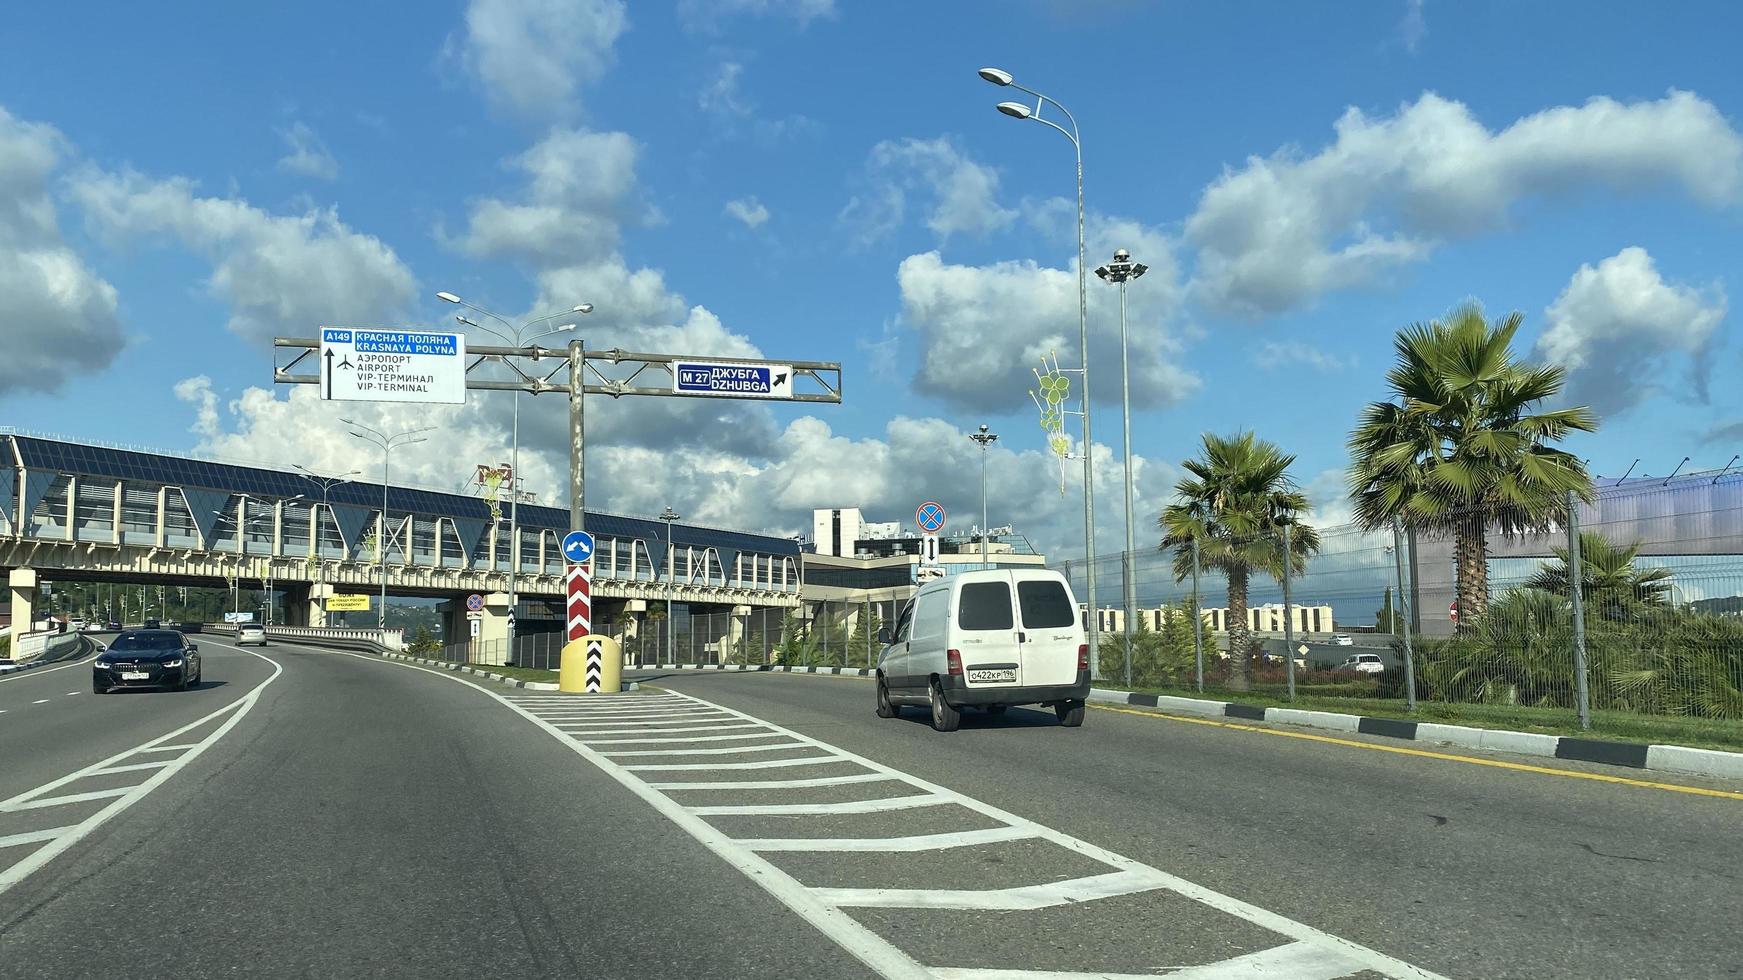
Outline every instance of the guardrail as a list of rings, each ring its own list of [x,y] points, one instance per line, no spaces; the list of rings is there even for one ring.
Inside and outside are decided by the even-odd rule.
[[[80,634],[75,632],[62,632],[58,630],[47,630],[27,633],[14,637],[12,643],[12,663],[23,664],[60,651],[68,646],[75,645],[80,641]]]

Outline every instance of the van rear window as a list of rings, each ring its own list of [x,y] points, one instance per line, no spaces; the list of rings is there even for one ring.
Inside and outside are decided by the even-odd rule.
[[[958,621],[959,627],[966,630],[1008,630],[1014,628],[1010,590],[1007,582],[974,582],[963,585],[960,595]]]
[[[1024,629],[1064,628],[1075,625],[1077,618],[1064,586],[1060,582],[1044,580],[1019,581],[1017,589]]]

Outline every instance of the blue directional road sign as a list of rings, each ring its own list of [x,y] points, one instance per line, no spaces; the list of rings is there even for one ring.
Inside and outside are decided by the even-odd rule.
[[[946,512],[941,505],[933,501],[926,501],[918,507],[915,514],[917,524],[922,531],[930,533],[937,533],[944,527],[946,520]]]
[[[588,532],[577,530],[566,535],[562,542],[562,552],[569,563],[580,564],[590,561],[594,554],[595,546],[595,540]]]
[[[793,397],[793,372],[791,366],[762,363],[737,363],[677,360],[672,363],[674,390],[676,394],[745,398],[789,399]]]

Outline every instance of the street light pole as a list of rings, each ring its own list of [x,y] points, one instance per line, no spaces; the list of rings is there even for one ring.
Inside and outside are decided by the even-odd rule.
[[[983,564],[989,564],[989,523],[987,501],[986,468],[987,450],[990,444],[999,438],[997,434],[990,433],[987,425],[981,424],[978,433],[970,434],[969,438],[977,443],[981,450],[981,490],[983,515],[981,531]]]
[[[331,518],[332,513],[329,501],[330,490],[335,486],[349,481],[350,477],[360,475],[361,471],[353,470],[336,477],[323,477],[301,464],[292,464],[295,469],[302,471],[305,478],[321,489],[321,506]],[[327,597],[324,593],[324,579],[325,561],[320,554],[321,542],[319,510],[311,515],[313,552],[317,565],[317,586],[322,587],[321,604],[321,627],[327,627],[329,614]]]
[[[513,663],[515,640],[518,573],[520,564],[520,543],[518,521],[519,478],[518,449],[519,388],[513,391],[513,411],[510,471],[508,480],[511,498],[509,575],[508,580],[509,608],[507,643],[509,661]],[[572,314],[586,314],[592,312],[592,304],[584,303],[567,310],[531,319],[517,327],[496,313],[464,301],[454,293],[444,291],[437,294],[438,299],[466,307],[500,322],[508,332],[504,333],[463,316],[455,317],[459,322],[491,334],[517,347],[525,346],[528,342],[553,334],[576,330],[577,324],[569,323],[529,337],[523,337],[524,332],[535,325]]]
[[[1147,266],[1132,262],[1125,248],[1115,252],[1112,262],[1095,270],[1099,278],[1119,286],[1122,402],[1123,424],[1123,461],[1125,520],[1125,546],[1122,557],[1123,595],[1125,610],[1125,635],[1129,652],[1137,611],[1135,555],[1133,458],[1131,445],[1132,423],[1130,399],[1128,340],[1126,309],[1127,282],[1147,273]]]
[[[672,538],[673,524],[680,516],[668,505],[659,517],[667,526],[667,547],[666,562],[667,568],[666,635],[667,663],[676,663],[673,647],[674,628],[673,611],[673,593],[675,588],[674,563],[674,554]]]
[[[378,629],[384,631],[388,579],[386,557],[386,539],[388,524],[388,495],[391,449],[428,441],[420,433],[435,430],[433,426],[417,428],[389,434],[346,418],[340,418],[341,422],[356,427],[348,434],[365,441],[380,446],[383,452],[382,500],[377,537],[377,559],[380,565],[380,607],[378,611]],[[402,555],[409,556],[410,540],[402,548]]]
[[[996,68],[981,68],[978,73],[982,79],[1002,87],[1013,87],[1035,98],[1034,109],[1023,103],[1005,102],[996,106],[1000,112],[1018,119],[1031,119],[1055,129],[1071,141],[1076,155],[1078,258],[1077,266],[1080,315],[1080,368],[1083,378],[1083,413],[1084,518],[1086,597],[1091,614],[1091,628],[1088,634],[1088,651],[1092,678],[1099,675],[1099,614],[1096,595],[1096,554],[1095,545],[1092,415],[1087,333],[1087,269],[1084,237],[1085,216],[1081,138],[1074,116],[1061,103],[1037,91],[1016,83],[1010,73]],[[1072,127],[1068,130],[1040,115],[1044,104],[1053,106],[1061,112]]]

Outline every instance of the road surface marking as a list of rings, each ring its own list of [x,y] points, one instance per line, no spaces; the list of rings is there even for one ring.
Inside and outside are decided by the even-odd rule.
[[[0,893],[7,891],[87,836],[110,819],[128,809],[201,755],[207,749],[228,734],[256,705],[261,694],[283,671],[282,665],[259,653],[241,650],[273,666],[273,672],[243,697],[181,727],[87,767],[0,802],[0,812],[20,809],[51,791],[144,752],[167,747],[175,739],[229,713],[227,718],[206,737],[191,745],[185,754],[135,786],[127,788],[109,804],[32,852],[23,859],[0,871]],[[231,646],[213,641],[218,646]]]
[[[82,692],[76,691],[72,691],[70,692],[66,692],[66,696],[76,696]]]
[[[16,803],[0,804],[0,812],[15,812],[46,808],[120,796],[131,792],[134,787],[122,787],[30,800]],[[95,771],[85,775],[97,775]]]
[[[38,699],[40,700],[33,701],[32,704],[41,704],[48,703],[50,699]]]
[[[1169,968],[1167,973],[1123,974],[1107,972],[1029,971],[1022,970],[942,968],[932,971],[939,980],[1157,980],[1158,976],[1173,980],[1249,980],[1256,977],[1286,977],[1290,980],[1334,980],[1362,970],[1361,964],[1336,952],[1297,942],[1202,966]]]
[[[1297,739],[1408,756],[1464,763],[1508,770],[1587,780],[1694,795],[1743,800],[1743,792],[1727,791],[1556,768],[1411,748],[1378,744],[1315,734],[1274,729],[1208,719],[1191,718],[1168,714],[1091,704],[1097,710]]]
[[[175,751],[181,751],[197,747],[192,743],[177,744],[157,746],[150,748],[137,750],[142,753]]]
[[[668,764],[644,764],[621,766],[625,771],[703,771],[759,769],[816,765],[835,763],[845,763],[851,761],[835,755],[730,763]]]
[[[692,806],[685,808],[693,814],[701,816],[798,815],[853,814],[877,813],[944,805],[955,801],[932,795],[913,795],[858,801],[818,803]]]
[[[61,835],[75,829],[74,825],[65,826],[21,833],[5,836],[0,836],[0,849],[52,840]]]
[[[1277,947],[1307,946],[1325,959],[1348,959],[1346,974],[1368,970],[1415,980],[1445,980],[1436,974],[1183,879],[956,792],[751,715],[693,698],[696,709],[722,710],[791,739],[788,744],[729,748],[614,752],[593,748],[526,707],[460,677],[429,671],[503,703],[558,740],[641,799],[879,974],[888,977],[937,977],[901,949],[844,913],[843,907],[866,906],[1000,910],[1041,908],[1105,897],[1165,891],[1205,905],[1295,941]],[[992,890],[819,888],[807,886],[703,818],[713,815],[842,813],[841,807],[889,806],[899,801],[958,805],[1025,836],[1043,840],[1108,866],[1108,873],[1060,882]],[[616,761],[620,756],[725,754],[765,750],[818,748],[831,758],[816,761],[847,762],[917,789],[919,795],[849,804],[817,803],[759,806],[684,806]],[[345,655],[417,670],[413,665],[354,654]],[[1197,968],[1223,967],[1255,974],[1254,967],[1226,963]]]
[[[104,775],[137,771],[142,771],[161,768],[171,765],[174,760],[166,760],[109,767],[94,771],[89,775]]]
[[[664,738],[656,737],[638,737],[603,739],[579,737],[590,733],[567,733],[588,745],[598,745],[658,743],[698,743],[731,741],[777,737],[782,737],[775,733],[763,732],[756,732],[741,734],[706,736]]]
[[[612,728],[600,729],[568,723],[559,723],[555,726],[576,735],[625,735],[723,731],[759,727],[753,724],[743,723],[724,725],[711,725],[664,726],[633,729]]]
[[[652,787],[663,791],[678,790],[729,790],[752,789],[778,789],[841,785],[869,782],[889,781],[891,777],[875,773],[817,777],[783,780],[650,783]]]
[[[986,829],[891,838],[814,838],[736,839],[737,844],[755,851],[809,852],[814,851],[883,852],[917,852],[1004,842],[1033,838],[1032,833],[1020,827],[1003,826]]]
[[[27,677],[34,678],[68,668],[87,664],[96,659],[98,654],[94,653],[88,657],[72,662],[49,668],[33,668],[28,670],[16,669],[6,672],[6,675],[0,675],[0,683],[23,679]]]

